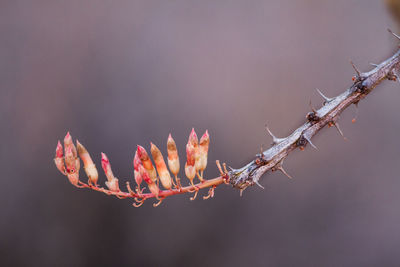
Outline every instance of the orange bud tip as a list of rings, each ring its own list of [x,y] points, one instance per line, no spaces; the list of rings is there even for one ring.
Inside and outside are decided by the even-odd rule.
[[[356,121],[356,119],[352,119],[352,123],[355,123]]]
[[[356,77],[354,75],[352,78],[352,81],[355,81],[356,79]]]

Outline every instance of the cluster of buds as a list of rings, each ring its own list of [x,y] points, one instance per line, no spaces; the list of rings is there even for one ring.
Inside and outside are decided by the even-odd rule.
[[[228,177],[226,169],[223,172],[218,162],[217,163],[222,176],[209,180],[204,179],[203,175],[206,168],[210,141],[208,131],[205,132],[199,142],[196,132],[192,128],[186,147],[186,160],[184,172],[189,182],[189,186],[182,186],[181,180],[178,176],[180,171],[180,165],[178,151],[175,142],[170,133],[167,142],[167,159],[168,167],[160,150],[155,144],[151,143],[150,147],[150,151],[153,161],[151,159],[145,148],[138,145],[133,158],[134,175],[134,179],[136,183],[136,187],[133,191],[129,182],[126,182],[128,192],[121,191],[118,178],[114,176],[109,159],[104,153],[101,153],[101,165],[108,180],[105,182],[106,188],[98,186],[98,171],[89,153],[83,145],[77,140],[75,146],[69,133],[64,137],[64,149],[59,140],[56,150],[56,155],[54,160],[57,168],[62,174],[67,176],[70,182],[75,186],[81,188],[88,188],[121,198],[125,198],[132,197],[135,201],[134,206],[141,206],[146,199],[153,198],[159,199],[153,206],[158,206],[166,197],[177,194],[190,193],[194,193],[194,196],[189,199],[195,199],[199,190],[203,188],[209,188],[208,194],[202,198],[207,199],[214,196],[214,191],[215,187],[223,183],[227,183]],[[84,169],[88,179],[87,184],[79,179],[80,160],[82,160]],[[142,186],[143,180],[149,191],[144,193],[146,187]],[[199,182],[195,184],[196,176]]]

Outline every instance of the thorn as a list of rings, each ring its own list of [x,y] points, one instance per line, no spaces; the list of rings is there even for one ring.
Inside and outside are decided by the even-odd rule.
[[[372,66],[377,67],[380,65],[373,63],[368,63]]]
[[[355,71],[356,71],[358,79],[359,78],[361,77],[361,73],[351,60],[350,59],[350,63]]]
[[[346,142],[348,140],[344,135],[341,129],[340,128],[338,123],[337,122],[333,122],[333,126],[335,126],[335,127],[339,133],[343,138]]]
[[[273,141],[272,145],[273,144],[274,145],[279,143],[281,142],[286,138],[278,138],[274,135],[272,133],[269,129],[267,125],[268,124],[265,124],[265,128],[270,136],[272,137]]]
[[[278,166],[277,170],[279,170],[280,171],[290,179],[293,179],[293,177],[286,172],[282,166]]]
[[[260,188],[265,189],[258,181],[257,179],[256,181],[254,181],[256,185],[258,185]]]
[[[243,191],[247,188],[242,188],[244,189],[240,189],[240,197],[244,196],[243,195]]]
[[[332,101],[333,99],[334,98],[329,98],[324,95],[317,87],[316,89],[317,91],[320,95],[325,101],[325,103],[328,103]]]
[[[318,150],[316,146],[311,142],[311,139],[305,136],[304,137],[307,141],[314,149]]]
[[[387,29],[389,33],[390,33],[396,38],[399,40],[400,40],[400,36],[395,33],[390,29],[389,28]]]
[[[281,159],[272,169],[272,171],[276,171],[278,170],[280,171],[290,179],[293,179],[293,177],[286,172],[283,167],[283,159]]]

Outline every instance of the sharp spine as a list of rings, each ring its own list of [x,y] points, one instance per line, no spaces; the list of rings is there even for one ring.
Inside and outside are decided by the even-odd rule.
[[[331,102],[333,99],[333,98],[326,97],[317,87],[316,89],[317,91],[325,101],[327,103]]]
[[[283,141],[284,140],[286,139],[284,138],[278,138],[274,135],[273,134],[270,130],[266,124],[265,127],[268,133],[272,138],[273,140],[273,144],[277,144]]]

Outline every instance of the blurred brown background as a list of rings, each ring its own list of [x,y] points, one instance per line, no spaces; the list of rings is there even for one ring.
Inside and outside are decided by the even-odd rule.
[[[322,101],[313,88],[319,87],[328,96],[337,95],[350,85],[353,71],[349,63],[350,58],[364,71],[370,70],[369,62],[378,63],[392,54],[399,43],[385,31],[387,27],[399,32],[383,1],[365,0],[193,1],[35,1],[1,0],[0,5],[0,119],[1,127],[0,266],[378,266],[400,266],[400,260],[400,184],[399,173],[400,87],[398,83],[385,82],[360,104],[358,122],[350,124],[356,110],[352,106],[341,116],[341,128],[350,141],[344,142],[334,129],[325,129],[313,140],[319,149],[293,153],[286,162],[287,170],[295,179],[291,181],[279,173],[267,174],[261,181],[266,190],[255,187],[247,190],[241,199],[238,191],[226,186],[218,187],[214,200],[189,202],[189,196],[171,197],[155,210],[150,201],[138,209],[131,207],[129,200],[120,200],[87,190],[76,190],[57,170],[52,162],[56,143],[68,130],[87,147],[100,167],[100,151],[108,153],[115,173],[123,182],[134,177],[131,162],[136,144],[148,145],[151,140],[165,150],[167,134],[172,132],[182,152],[192,126],[200,133],[208,128],[212,139],[207,177],[216,177],[217,169],[213,163],[217,158],[234,167],[241,167],[257,153],[261,144],[268,145],[271,141],[263,129],[266,122],[277,136],[285,136],[303,122],[310,97],[317,107]]]

